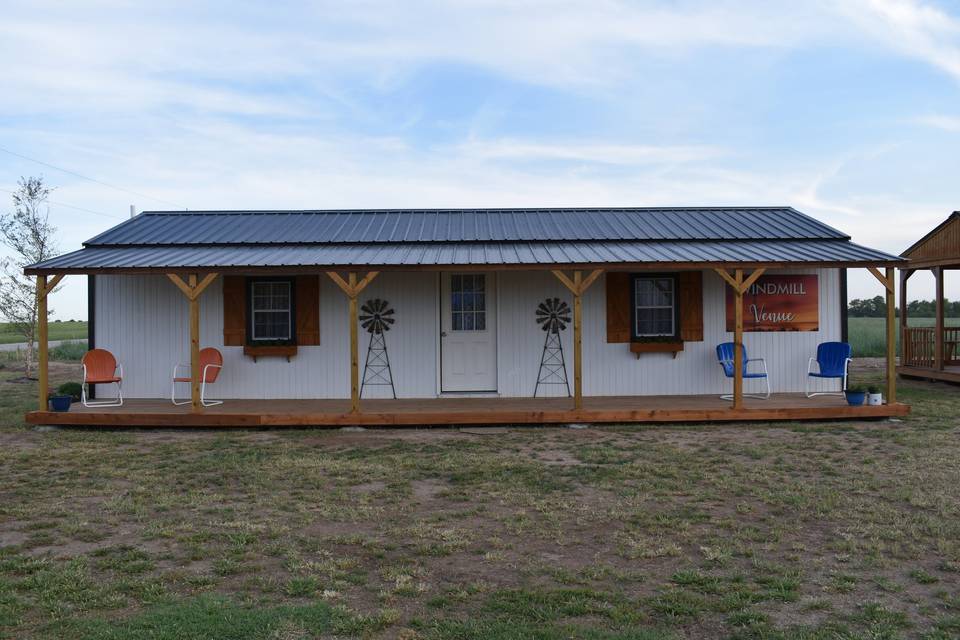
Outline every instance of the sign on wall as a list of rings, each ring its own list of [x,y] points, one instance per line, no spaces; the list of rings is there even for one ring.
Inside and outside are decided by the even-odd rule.
[[[814,274],[801,274],[799,275],[766,275],[759,278],[743,296],[743,313],[744,331],[753,332],[778,331],[817,331],[819,327],[819,309],[818,276]],[[726,331],[731,332],[735,330],[734,297],[733,290],[726,286]]]

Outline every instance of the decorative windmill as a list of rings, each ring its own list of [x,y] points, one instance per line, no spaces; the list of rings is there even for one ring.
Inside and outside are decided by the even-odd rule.
[[[570,308],[566,302],[555,297],[546,299],[537,306],[536,313],[536,321],[546,333],[539,371],[534,396],[536,398],[540,385],[565,385],[569,398],[570,392],[560,334],[570,322]]]
[[[361,307],[361,314],[359,318],[362,327],[370,334],[370,338],[360,393],[362,397],[364,387],[368,385],[375,386],[390,386],[393,398],[397,399],[384,335],[395,321],[394,311],[386,300],[375,298],[365,302]]]

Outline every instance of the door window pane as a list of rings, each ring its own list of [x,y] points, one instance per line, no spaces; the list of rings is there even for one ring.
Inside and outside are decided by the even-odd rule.
[[[485,274],[461,274],[450,276],[451,329],[457,331],[481,331],[486,329],[485,284]]]

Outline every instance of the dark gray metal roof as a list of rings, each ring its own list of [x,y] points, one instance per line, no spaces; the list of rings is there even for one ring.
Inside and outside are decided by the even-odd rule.
[[[134,245],[255,244],[352,244],[385,243],[555,241],[822,239],[843,239],[849,236],[789,207],[751,208],[628,208],[383,210],[166,212],[145,212],[87,241],[84,246]]]
[[[26,268],[27,273],[157,270],[376,266],[381,267],[505,266],[626,264],[677,265],[696,263],[746,264],[893,264],[902,259],[851,243],[848,236],[789,207],[770,208],[483,209],[434,210],[267,211],[178,213],[164,212],[144,213],[86,242],[83,249]]]
[[[393,267],[430,266],[652,263],[657,265],[692,263],[845,263],[877,264],[900,260],[893,256],[842,240],[795,240],[791,241],[760,241],[572,242],[398,243],[374,244],[196,247],[89,247],[33,266],[31,270],[93,270],[273,267],[329,267],[364,266]]]

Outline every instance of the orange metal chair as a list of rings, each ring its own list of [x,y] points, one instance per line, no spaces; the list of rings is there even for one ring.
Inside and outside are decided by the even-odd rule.
[[[81,397],[83,405],[89,407],[100,407],[123,406],[122,388],[123,368],[116,360],[112,353],[103,349],[92,349],[82,357],[83,379],[81,390]],[[117,384],[117,398],[101,401],[90,401],[87,397],[86,386],[95,384]]]
[[[216,348],[208,347],[200,350],[201,388],[201,404],[206,407],[222,404],[222,401],[206,400],[206,385],[215,383],[223,365],[222,355]],[[171,400],[174,405],[188,404],[190,400],[177,402],[175,394],[176,384],[181,383],[192,384],[192,377],[178,376],[178,371],[181,367],[185,367],[189,374],[190,364],[178,363],[173,370],[173,378],[171,394]]]

